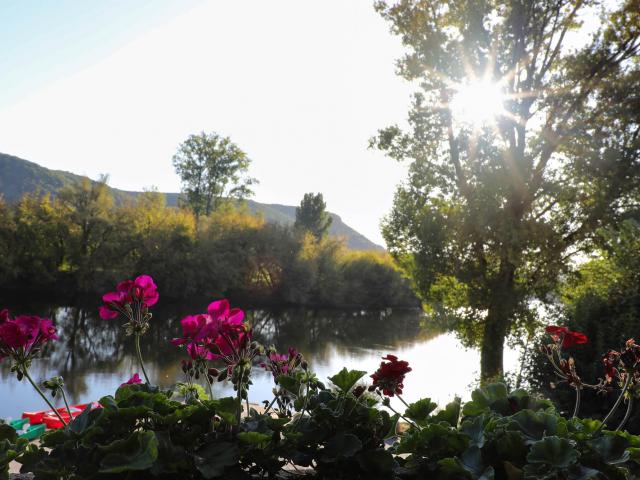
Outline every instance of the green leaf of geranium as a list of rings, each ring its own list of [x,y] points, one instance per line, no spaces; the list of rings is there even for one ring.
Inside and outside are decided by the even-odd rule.
[[[437,403],[431,402],[430,398],[426,398],[417,401],[409,405],[410,406],[406,409],[405,416],[414,421],[420,425],[425,425],[428,423],[428,419],[431,413],[437,408]]]
[[[292,376],[288,375],[279,375],[276,380],[276,383],[289,392],[297,396],[300,391],[300,384],[299,380]]]
[[[494,480],[494,469],[490,466],[485,466],[484,462],[482,458],[481,451],[477,446],[472,446],[465,451],[459,458],[447,458],[439,461],[438,463],[443,473],[449,478],[453,478],[458,479],[463,478],[483,480]]]
[[[360,466],[363,470],[371,475],[371,478],[387,478],[397,464],[391,453],[389,451],[382,449],[377,449],[375,450],[365,450],[357,455],[357,460]]]
[[[531,443],[539,440],[546,436],[555,435],[566,430],[565,420],[560,418],[556,415],[542,411],[523,410],[518,412],[510,417],[510,428],[513,429],[517,428],[522,432],[527,440]]]
[[[221,477],[224,473],[225,468],[232,466],[237,464],[240,458],[240,453],[237,444],[228,442],[218,442],[210,444],[196,452],[194,458],[196,467],[205,479],[209,479]]]
[[[500,400],[506,401],[508,394],[507,387],[501,383],[495,383],[475,390],[472,394],[472,401],[465,404],[463,410],[464,416],[474,416],[490,410],[491,406]]]
[[[238,405],[236,399],[229,397],[225,397],[220,399],[216,403],[216,413],[224,420],[231,425],[235,425],[237,422],[237,411]]]
[[[339,457],[350,457],[352,456],[362,449],[362,443],[359,438],[352,434],[344,433],[339,433],[329,440],[327,442],[322,450],[322,460],[329,462],[335,461]]]
[[[253,446],[257,448],[264,448],[271,441],[271,436],[260,432],[253,431],[251,432],[242,432],[237,435],[238,439],[243,443]]]
[[[532,445],[531,449],[527,457],[527,461],[532,464],[543,464],[558,469],[566,469],[575,463],[578,458],[578,453],[574,447],[574,442],[567,439],[560,438],[556,436],[548,436]]]
[[[432,421],[438,422],[442,421],[446,422],[453,427],[457,427],[460,415],[461,409],[461,398],[456,398],[455,400],[446,405],[446,407],[438,412],[432,417]]]
[[[347,370],[345,366],[338,374],[328,378],[341,392],[346,393],[350,391],[355,385],[367,372],[365,371],[351,370]]]
[[[18,435],[15,429],[9,425],[4,423],[0,425],[0,441],[4,440],[8,440],[8,441],[13,443],[18,439]]]
[[[475,445],[481,448],[484,446],[485,441],[484,428],[486,419],[486,415],[481,415],[464,420],[460,427],[460,431],[470,437],[471,445]]]
[[[611,465],[623,463],[630,459],[630,453],[626,450],[629,445],[628,440],[622,436],[607,432],[603,435],[589,442],[591,447],[599,456],[602,461]]]
[[[125,440],[117,440],[106,446],[99,447],[99,450],[105,455],[100,464],[100,473],[121,473],[129,471],[136,471],[150,469],[157,458],[158,454],[158,442],[154,432],[135,432]]]

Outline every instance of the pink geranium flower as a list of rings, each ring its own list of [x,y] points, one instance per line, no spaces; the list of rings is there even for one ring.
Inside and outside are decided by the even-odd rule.
[[[128,385],[130,385],[141,384],[142,382],[141,378],[140,378],[138,373],[134,373],[133,375],[128,381],[121,384],[121,387]]]
[[[283,354],[277,353],[274,349],[270,349],[267,354],[267,362],[261,363],[260,366],[266,370],[271,372],[274,378],[275,379],[281,375],[287,374],[301,363],[302,358],[295,348],[289,348],[288,354]]]
[[[143,308],[147,308],[156,304],[159,298],[156,285],[151,277],[147,275],[142,275],[133,280],[126,280],[119,283],[116,287],[116,291],[104,294],[102,298],[104,305],[100,307],[99,312],[101,318],[106,319],[112,319],[116,318],[121,314],[126,315],[125,309],[127,304],[139,303]]]
[[[0,358],[11,357],[18,361],[23,362],[36,354],[42,345],[52,340],[58,339],[54,325],[49,319],[26,315],[18,316],[12,319],[6,309],[0,312]]]

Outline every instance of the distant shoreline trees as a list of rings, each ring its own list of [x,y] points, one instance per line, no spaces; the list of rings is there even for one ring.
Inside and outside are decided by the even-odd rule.
[[[260,216],[252,215],[244,208],[229,203],[221,205],[209,215],[198,218],[190,209],[166,207],[164,196],[157,192],[145,192],[133,199],[116,204],[103,181],[69,186],[56,196],[29,194],[12,206],[0,200],[0,296],[46,292],[50,295],[64,297],[78,294],[101,292],[119,278],[133,278],[142,271],[152,275],[169,298],[182,299],[196,296],[219,297],[226,296],[255,305],[370,308],[417,307],[418,302],[408,283],[385,252],[349,251],[342,241],[327,237],[311,241],[308,235],[299,236],[292,227],[265,222]]]

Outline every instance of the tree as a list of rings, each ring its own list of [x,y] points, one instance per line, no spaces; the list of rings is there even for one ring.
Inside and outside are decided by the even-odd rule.
[[[297,230],[310,232],[317,240],[322,238],[327,234],[332,222],[332,218],[326,210],[326,204],[323,199],[323,195],[320,193],[315,194],[311,193],[306,193],[301,201],[300,206],[296,208],[296,217],[294,226]]]
[[[202,132],[197,135],[192,135],[180,145],[173,159],[174,168],[181,178],[183,186],[183,192],[187,204],[198,218],[201,214],[208,215],[217,208],[223,200],[231,198],[240,200],[246,198],[252,194],[250,186],[258,182],[246,175],[251,162],[247,155],[227,137],[223,137],[215,133],[209,133]]]
[[[95,279],[99,272],[109,265],[113,259],[110,254],[113,236],[118,232],[113,221],[113,198],[107,185],[108,177],[104,176],[97,182],[86,179],[63,187],[59,192],[58,197],[65,210],[66,222],[70,232],[69,245],[69,261],[71,268],[75,273],[78,286],[81,290],[89,290],[94,284]]]
[[[530,326],[533,300],[546,300],[561,273],[569,267],[571,257],[590,248],[597,228],[618,223],[625,211],[638,202],[639,163],[640,71],[638,59],[640,10],[638,0],[619,2],[531,0],[461,1],[401,0],[397,3],[379,2],[375,6],[407,47],[407,53],[398,63],[400,76],[419,85],[411,106],[408,130],[394,126],[380,131],[371,143],[396,159],[410,161],[408,180],[397,190],[392,211],[383,223],[383,233],[391,253],[411,278],[423,301],[451,320],[451,325],[470,343],[481,346],[481,378],[486,379],[503,373],[503,343],[515,326]],[[455,105],[466,85],[473,84],[489,87],[476,93],[481,97],[494,87],[502,97],[494,115],[481,124],[456,117]],[[600,22],[594,31],[586,32],[584,18]],[[466,103],[478,100],[466,95]]]

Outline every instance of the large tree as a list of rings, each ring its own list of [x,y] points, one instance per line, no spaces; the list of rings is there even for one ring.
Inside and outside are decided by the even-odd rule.
[[[332,218],[326,210],[326,204],[321,193],[305,193],[299,207],[296,208],[296,215],[294,227],[298,230],[309,232],[318,240],[322,238],[327,234],[332,222]]]
[[[192,135],[179,146],[177,152],[173,158],[173,164],[182,181],[184,194],[187,205],[191,208],[197,217],[203,214],[208,215],[218,207],[223,200],[230,199],[244,199],[252,194],[250,187],[257,181],[247,176],[248,169],[251,161],[244,152],[227,137],[212,133],[201,132],[200,134]]]
[[[484,379],[503,374],[503,344],[508,334],[533,319],[535,300],[546,300],[560,275],[578,253],[588,250],[598,228],[617,223],[626,210],[637,204],[639,175],[640,70],[638,56],[640,28],[640,1],[552,0],[401,0],[397,2],[377,2],[376,7],[405,45],[407,53],[398,63],[399,74],[417,86],[406,128],[395,126],[382,130],[371,143],[397,159],[409,161],[409,179],[397,189],[393,209],[383,224],[383,233],[392,254],[410,277],[424,302],[448,319],[469,343],[481,346],[481,375]]]

